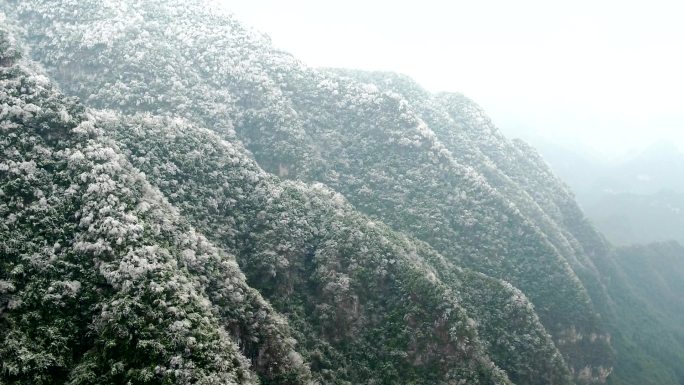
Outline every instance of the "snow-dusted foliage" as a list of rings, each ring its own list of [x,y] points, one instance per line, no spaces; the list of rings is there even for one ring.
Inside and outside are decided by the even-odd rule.
[[[492,381],[473,377],[475,371],[491,372],[506,380],[484,356],[476,330],[463,321],[466,317],[456,295],[429,274],[430,268],[422,263],[422,256],[412,255],[410,241],[393,240],[385,227],[368,225],[368,220],[356,214],[341,196],[321,186],[311,186],[290,182],[283,183],[261,170],[237,148],[209,131],[196,128],[186,122],[142,116],[123,121],[102,119],[105,130],[141,170],[169,196],[170,201],[216,241],[235,253],[251,284],[262,292],[278,310],[289,316],[290,323],[297,329],[304,358],[311,363],[322,383],[367,383],[404,380],[415,384],[464,379],[474,383]],[[428,334],[421,334],[423,325],[440,322],[450,326],[450,331],[439,340]],[[375,362],[384,362],[384,367],[371,370]],[[434,350],[416,349],[433,343]],[[408,316],[416,323],[406,322]]]
[[[150,113],[170,117],[179,116],[216,132],[225,140],[249,149],[262,168],[281,177],[323,183],[344,195],[356,209],[430,244],[454,263],[512,283],[531,299],[541,320],[574,370],[612,366],[611,349],[604,339],[567,342],[561,335],[574,327],[585,335],[606,335],[596,307],[606,302],[593,260],[606,252],[601,239],[586,223],[566,189],[522,147],[501,137],[480,109],[461,97],[447,95],[434,97],[400,79],[313,70],[271,47],[269,40],[242,27],[236,20],[199,1],[122,1],[115,4],[96,1],[63,2],[46,0],[8,1],[10,13],[32,27],[24,32],[34,55],[69,93],[80,96],[89,106],[131,113]],[[218,209],[218,199],[205,203]],[[532,164],[529,175],[521,172]]]
[[[460,94],[430,94],[406,77],[394,74],[310,68],[271,46],[269,39],[248,29],[209,2],[197,0],[3,0],[0,6],[0,69],[0,252],[0,328],[0,383],[94,383],[433,384],[553,384],[605,382],[615,363],[611,344],[617,337],[622,356],[633,354],[631,340],[607,332],[632,321],[620,306],[642,302],[620,294],[626,274],[601,235],[587,222],[570,192],[526,143],[506,140],[478,106]],[[10,24],[37,64],[23,60]],[[69,96],[80,97],[81,103],[54,91],[51,79]],[[631,378],[623,363],[618,378]]]
[[[510,375],[526,383],[567,383],[568,370],[528,301],[508,284],[456,268],[425,244],[394,235],[384,226],[359,217],[341,197],[320,186],[308,186],[293,182],[282,183],[260,170],[236,148],[210,131],[196,128],[186,122],[141,115],[132,119],[103,121],[106,131],[141,170],[170,197],[171,202],[215,240],[235,252],[250,283],[260,290],[279,311],[289,315],[292,325],[300,325],[302,352],[321,373],[321,382],[332,383],[345,379],[355,383],[374,379],[411,378],[417,367],[434,367],[430,372],[418,371],[426,383],[438,381],[440,369],[434,368],[436,358],[446,359],[446,351],[427,348],[423,326],[458,320],[453,331],[470,335],[474,326],[480,335],[457,342],[483,340],[488,355]],[[456,303],[432,308],[428,300],[437,293],[456,299]],[[482,298],[505,303],[515,294],[521,301],[505,307],[485,307]],[[366,369],[375,361],[386,362],[386,369],[370,372]],[[443,320],[419,321],[422,316],[450,315]],[[462,307],[482,320],[473,324]],[[512,316],[519,320],[513,328],[505,326]],[[347,363],[342,358],[351,355],[356,359]],[[389,344],[397,350],[385,350]],[[453,289],[445,292],[444,284]]]
[[[342,196],[323,187],[281,182],[258,168],[241,149],[206,130],[197,129],[184,120],[143,115],[126,120],[111,112],[86,112],[76,100],[65,98],[17,56],[2,72],[3,161],[0,167],[0,211],[7,219],[0,230],[3,258],[0,273],[0,321],[4,329],[0,380],[10,383],[194,383],[199,384],[264,383],[307,383],[311,366],[317,379],[326,383],[370,383],[406,380],[413,383],[510,383],[506,375],[488,357],[475,325],[459,302],[459,295],[438,279],[421,254],[437,255],[432,251],[417,252],[412,242],[355,213]],[[299,354],[286,322],[249,286],[231,255],[216,248],[185,221],[183,214],[227,249],[237,253],[252,282],[287,315],[302,346]],[[173,207],[134,165],[145,171],[180,210]]]
[[[100,131],[79,103],[60,94],[13,52],[13,60],[0,67],[0,154],[0,241],[2,256],[0,263],[0,378],[0,384],[107,384],[116,383],[239,384],[259,383],[255,371],[263,378],[281,383],[306,383],[309,375],[296,351],[285,320],[274,312],[255,290],[248,287],[233,257],[215,248],[200,234],[194,231],[132,165],[119,153],[99,140]],[[16,49],[3,29],[0,40]]]

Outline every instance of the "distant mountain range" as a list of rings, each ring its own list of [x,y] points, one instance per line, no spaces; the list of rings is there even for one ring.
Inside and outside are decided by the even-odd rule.
[[[643,152],[619,161],[609,162],[598,160],[580,149],[574,151],[562,146],[546,143],[539,146],[544,158],[554,170],[569,186],[575,193],[580,204],[591,219],[604,234],[615,244],[635,244],[673,240],[684,243],[684,154],[675,146],[669,143],[661,142],[653,145]]]

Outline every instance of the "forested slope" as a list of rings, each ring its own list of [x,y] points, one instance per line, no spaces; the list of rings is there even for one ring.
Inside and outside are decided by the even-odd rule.
[[[569,383],[569,371],[524,295],[507,284],[456,268],[426,245],[399,235],[355,212],[340,195],[320,186],[280,181],[261,170],[240,148],[181,119],[138,115],[127,118],[111,112],[86,111],[78,101],[61,96],[20,54],[7,32],[3,31],[2,72],[3,162],[1,168],[3,226],[1,230],[3,252],[0,300],[3,330],[0,381],[8,383],[310,383],[457,383],[510,384],[509,376],[528,383]],[[481,290],[502,307],[481,306]],[[220,248],[215,247],[189,224],[209,233]],[[235,252],[249,282],[261,292],[249,287],[231,252]],[[288,318],[284,319],[261,298],[262,294]],[[468,310],[481,321],[468,317]]]
[[[4,11],[0,64],[3,76],[1,187],[2,236],[7,255],[0,271],[0,323],[11,331],[0,349],[0,383],[108,383],[204,383],[458,384],[558,384],[606,382],[615,364],[612,336],[637,327],[636,318],[623,317],[631,306],[655,300],[659,291],[676,287],[671,278],[649,294],[629,290],[638,262],[620,257],[585,218],[570,192],[529,145],[504,138],[477,105],[460,94],[430,94],[408,78],[396,74],[309,68],[210,3],[193,1],[2,0],[0,10]],[[619,335],[615,382],[629,377],[639,348],[654,346]],[[63,304],[60,311],[36,311],[53,297],[37,294],[54,286],[65,292],[72,287],[88,300]],[[675,310],[657,331],[658,340],[671,331],[679,314]],[[156,289],[171,286],[163,312]],[[47,223],[30,210],[44,210],[43,198],[50,204]],[[21,350],[41,333],[50,335],[28,350]],[[21,56],[21,40],[35,63]],[[672,368],[677,357],[657,368]]]
[[[126,2],[126,7],[96,2],[61,3],[34,1],[17,3],[16,17],[35,26],[25,32],[33,53],[66,90],[81,97],[89,106],[115,109],[127,113],[148,111],[167,116],[176,114],[213,129],[226,140],[240,139],[266,171],[309,182],[322,182],[346,196],[357,209],[430,244],[452,262],[513,283],[531,299],[546,329],[550,332],[578,378],[591,381],[605,378],[612,366],[611,351],[600,315],[572,264],[587,257],[576,251],[560,231],[540,226],[509,198],[514,194],[497,190],[494,178],[478,171],[480,160],[461,159],[450,150],[401,94],[382,91],[376,86],[310,69],[286,54],[273,49],[267,39],[243,28],[232,18],[190,1],[180,8],[171,2]],[[507,180],[512,190],[527,193]],[[545,222],[552,220],[536,211]],[[89,14],[85,23],[79,13]],[[491,164],[496,175],[503,173]],[[482,153],[473,145],[473,153]]]
[[[77,101],[58,94],[44,75],[37,73],[22,60],[5,30],[0,31],[1,131],[0,200],[2,259],[0,265],[1,382],[26,384],[81,383],[140,383],[172,381],[180,383],[257,383],[253,370],[269,379],[290,378],[293,383],[307,382],[308,370],[297,357],[287,324],[255,290],[247,286],[234,257],[219,250],[194,230],[147,180],[118,151],[100,141],[97,126]]]

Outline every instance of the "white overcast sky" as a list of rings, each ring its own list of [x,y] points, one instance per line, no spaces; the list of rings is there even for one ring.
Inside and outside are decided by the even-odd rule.
[[[366,0],[327,1],[319,0],[224,0],[224,4],[244,23],[270,35],[275,46],[290,52],[311,66],[349,67],[372,70],[390,70],[410,75],[430,91],[460,91],[483,106],[494,121],[508,136],[540,137],[562,143],[582,145],[612,156],[659,141],[670,141],[684,148],[684,1],[664,0],[634,1],[471,0],[463,1],[433,0],[410,1]]]

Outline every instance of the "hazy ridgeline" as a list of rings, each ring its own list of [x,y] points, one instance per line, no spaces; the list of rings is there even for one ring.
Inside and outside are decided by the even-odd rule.
[[[0,132],[0,331],[0,384],[590,384],[682,384],[684,302],[680,298],[684,251],[677,243],[616,249],[588,222],[571,192],[529,144],[505,138],[474,102],[459,94],[431,94],[403,75],[334,69],[313,69],[271,46],[270,39],[244,27],[230,15],[199,1],[3,1],[0,5]]]

